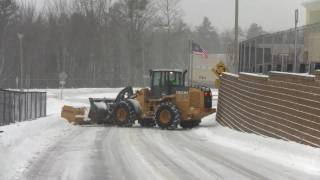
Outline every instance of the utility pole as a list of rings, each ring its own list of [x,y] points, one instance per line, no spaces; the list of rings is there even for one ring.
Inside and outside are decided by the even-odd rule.
[[[17,35],[19,39],[20,45],[20,91],[23,92],[23,45],[22,43],[24,36],[22,33],[18,33]]]
[[[298,34],[298,30],[297,26],[299,21],[299,12],[297,8],[295,11],[295,37],[294,52],[294,68],[293,72],[297,73],[298,71],[297,53],[297,48]]]
[[[145,44],[144,39],[143,37],[142,44],[142,66],[143,80],[143,85],[146,86],[146,80],[147,76],[145,70]]]
[[[239,14],[239,0],[235,0],[235,34],[234,51],[234,63],[237,64],[238,68],[237,68],[239,73],[240,69],[240,67],[239,63],[240,65],[239,58],[239,36],[238,38],[239,32],[239,20],[238,22]]]

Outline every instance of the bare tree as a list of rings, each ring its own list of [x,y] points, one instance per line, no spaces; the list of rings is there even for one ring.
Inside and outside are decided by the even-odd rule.
[[[170,67],[175,66],[180,63],[171,63],[176,61],[174,56],[175,52],[173,45],[174,43],[171,41],[175,38],[173,36],[177,34],[173,32],[175,27],[178,27],[181,22],[181,18],[183,14],[180,5],[180,0],[159,0],[157,1],[156,2],[156,6],[158,10],[157,17],[155,25],[161,30],[167,32],[164,37],[165,41],[163,47],[164,49],[165,47],[165,54],[162,58],[163,60],[163,64],[164,64]]]
[[[30,77],[30,86],[39,88],[44,87],[58,87],[58,74],[63,71],[67,72],[68,77],[67,87],[95,87],[135,85],[143,85],[143,76],[148,68],[167,67],[184,68],[187,50],[186,43],[191,32],[188,26],[178,15],[180,7],[172,1],[165,1],[167,6],[160,12],[158,0],[121,0],[113,2],[109,0],[55,0],[49,1],[42,11],[36,10],[34,5],[22,0],[18,7],[17,16],[12,17],[11,24],[8,28],[4,45],[7,60],[1,67],[4,71],[0,81],[6,80],[6,86],[2,82],[3,87],[14,87],[15,78],[19,71],[16,67],[19,59],[19,52],[17,32],[22,32],[25,36],[23,42],[26,77]]]

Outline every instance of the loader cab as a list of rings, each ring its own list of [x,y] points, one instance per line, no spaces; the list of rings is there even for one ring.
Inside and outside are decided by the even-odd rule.
[[[165,70],[157,69],[155,70],[150,70],[151,88],[151,94],[152,98],[157,99],[162,97],[162,96],[174,94],[177,89],[185,88],[185,78],[187,71],[179,70],[169,70],[171,69]]]

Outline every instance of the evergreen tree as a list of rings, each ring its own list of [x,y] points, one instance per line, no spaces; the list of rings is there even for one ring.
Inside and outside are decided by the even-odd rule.
[[[262,27],[255,23],[252,23],[249,28],[247,34],[247,39],[250,39],[263,34],[266,33],[263,29]]]
[[[209,51],[209,53],[220,53],[221,49],[221,45],[219,36],[215,28],[210,21],[208,17],[204,17],[203,21],[201,25],[197,27],[197,36],[196,34],[197,40],[201,45]]]

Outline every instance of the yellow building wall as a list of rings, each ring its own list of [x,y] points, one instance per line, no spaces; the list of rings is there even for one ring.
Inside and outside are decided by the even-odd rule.
[[[313,1],[309,1],[303,4],[305,6],[306,10],[306,23],[309,24],[320,23],[320,0],[311,0]]]
[[[312,29],[308,30],[304,30],[304,37],[305,51],[308,52],[308,57],[309,61],[313,63],[317,63],[320,62],[320,53],[319,49],[320,45],[320,29],[315,28],[315,29],[310,28]],[[311,24],[320,23],[320,0],[313,0],[307,2],[303,4],[305,6],[306,10],[306,22],[307,24]]]
[[[320,29],[319,32],[314,31],[306,32],[305,35],[305,49],[307,50],[308,54],[308,58],[311,62],[315,63],[319,63],[320,61],[320,53],[319,49],[320,45]]]

